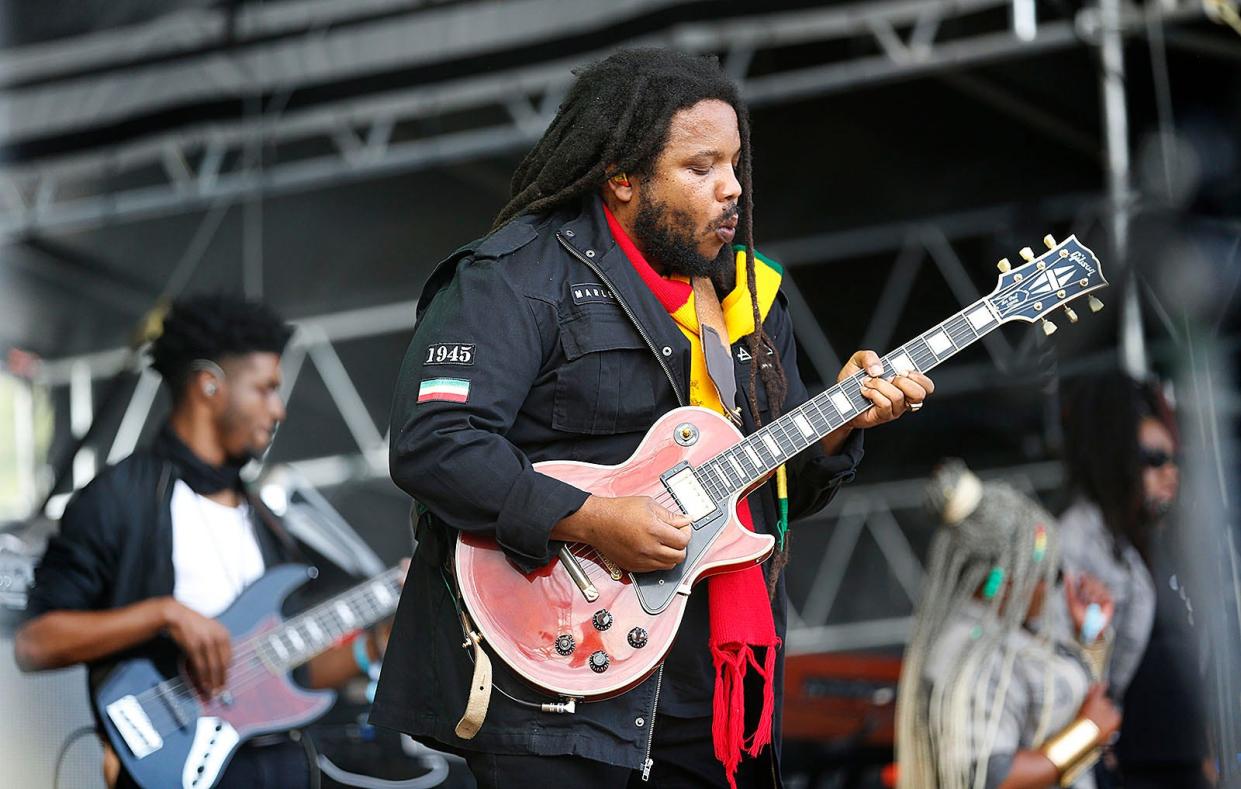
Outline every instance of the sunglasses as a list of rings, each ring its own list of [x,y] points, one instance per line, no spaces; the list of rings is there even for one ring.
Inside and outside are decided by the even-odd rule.
[[[1139,462],[1143,467],[1152,468],[1161,468],[1169,464],[1177,465],[1181,465],[1181,456],[1177,453],[1169,453],[1161,449],[1150,448],[1146,447],[1139,447]]]

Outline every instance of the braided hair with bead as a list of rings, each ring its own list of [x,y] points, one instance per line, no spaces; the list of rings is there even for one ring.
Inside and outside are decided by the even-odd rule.
[[[1049,595],[1059,571],[1058,543],[1051,516],[1038,504],[1006,483],[982,483],[960,460],[949,460],[939,467],[927,488],[928,507],[941,521],[930,548],[926,578],[902,664],[897,711],[898,788],[911,789],[934,786],[944,789],[975,789],[984,786],[994,733],[1012,679],[1017,653],[1010,637],[1028,622],[1040,633],[1039,647],[1051,656],[1053,624],[1047,621],[1059,610],[1044,600],[1041,610],[1031,618],[1031,606],[1040,581]],[[955,651],[945,674],[929,680],[928,667],[945,633],[959,632],[947,626],[976,600],[985,609],[964,644],[946,644]],[[1046,694],[1039,712],[1035,743],[1047,737],[1052,709]],[[1043,686],[1049,688],[1052,678],[1049,659]],[[995,688],[994,698],[978,692],[978,688]]]

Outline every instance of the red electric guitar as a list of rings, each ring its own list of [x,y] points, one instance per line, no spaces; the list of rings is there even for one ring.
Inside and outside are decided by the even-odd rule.
[[[706,576],[741,569],[763,561],[773,550],[774,538],[749,531],[736,519],[736,503],[765,480],[781,464],[872,406],[860,391],[862,372],[833,386],[745,438],[723,415],[698,407],[679,407],[658,419],[630,459],[614,467],[562,460],[537,463],[536,470],[596,495],[611,497],[645,495],[694,519],[685,561],[669,571],[629,573],[587,544],[566,544],[556,560],[528,575],[518,571],[491,537],[462,532],[456,547],[456,572],[462,597],[479,630],[499,657],[531,685],[558,696],[590,700],[617,695],[635,687],[658,668],[676,635],[692,586]],[[1003,259],[998,286],[987,296],[882,358],[886,377],[912,370],[927,372],[1004,323],[1042,321],[1048,335],[1056,328],[1044,319],[1054,309],[1107,284],[1096,256],[1073,237],[1057,245],[1050,235],[1044,239],[1050,250],[1037,259],[1028,247],[1021,251],[1026,264],[1014,269]],[[1090,307],[1095,312],[1103,305],[1091,296]],[[1077,316],[1066,306],[1071,321]]]

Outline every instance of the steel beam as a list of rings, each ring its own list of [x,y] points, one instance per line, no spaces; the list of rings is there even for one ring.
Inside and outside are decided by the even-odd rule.
[[[607,53],[600,50],[558,61],[347,100],[286,113],[274,120],[260,117],[192,126],[58,160],[48,159],[11,169],[0,183],[4,209],[0,214],[0,238],[37,229],[82,228],[191,210],[216,200],[237,200],[253,194],[273,195],[400,173],[519,150],[537,138],[571,77],[570,68]],[[670,45],[691,51],[723,52],[751,106],[760,107],[898,79],[907,79],[1080,43],[1074,22],[1046,22],[1028,42],[1003,29],[950,40],[940,36],[940,22],[1008,4],[1008,0],[893,0],[717,22],[696,22],[624,43]],[[878,55],[746,78],[754,50],[869,35],[885,50]],[[388,142],[394,126],[451,111],[493,106],[512,110],[514,97],[542,97],[534,116],[523,109],[508,124],[416,139],[395,146]],[[270,146],[319,138],[333,142],[333,152],[304,158],[285,157],[263,169],[236,166],[225,173],[219,166],[259,136]],[[99,194],[108,177],[153,165],[160,167],[167,176],[165,183]],[[1161,14],[1166,22],[1202,17],[1201,5],[1184,0]],[[1129,13],[1121,18],[1122,33],[1141,31],[1145,22]],[[368,142],[339,144],[354,138],[360,129]],[[913,31],[903,39],[894,31],[911,25]],[[268,79],[287,89],[297,84]]]

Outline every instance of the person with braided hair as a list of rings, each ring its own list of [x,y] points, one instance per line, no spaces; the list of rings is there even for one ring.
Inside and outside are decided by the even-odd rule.
[[[902,665],[897,710],[898,788],[903,789],[1040,789],[1057,785],[1094,789],[1089,768],[1120,726],[1120,716],[1098,682],[1108,643],[1105,630],[1114,608],[1105,586],[1089,575],[1064,576],[1061,570],[1061,544],[1054,520],[1042,507],[1006,483],[983,483],[957,459],[940,465],[927,489],[929,507],[942,522],[931,543],[926,579]],[[1075,636],[1065,640],[1062,616],[1070,618]],[[1049,595],[1060,592],[1061,583],[1066,606],[1054,605]]]
[[[861,431],[918,409],[934,387],[921,373],[866,379],[864,394],[876,406],[817,443],[747,498],[738,515],[750,529],[777,536],[784,549],[765,565],[709,578],[691,593],[677,637],[660,673],[614,699],[577,705],[572,715],[543,710],[558,701],[529,690],[500,660],[494,660],[494,690],[480,727],[459,735],[473,669],[462,638],[450,558],[459,531],[491,534],[516,567],[531,574],[550,564],[561,541],[590,544],[627,571],[673,568],[686,557],[689,520],[646,497],[599,497],[534,471],[532,463],[551,459],[616,464],[627,459],[659,416],[683,404],[714,409],[748,433],[809,399],[800,377],[780,266],[754,250],[749,120],[737,89],[714,60],[658,49],[623,50],[579,71],[553,122],[513,175],[512,196],[487,236],[460,249],[435,270],[422,293],[414,336],[399,376],[391,419],[391,477],[417,501],[417,568],[405,590],[371,720],[464,755],[480,787],[528,784],[616,787],[647,780],[657,786],[778,786],[785,592],[779,564],[788,556],[787,519],[815,512],[852,476],[862,453]],[[840,375],[883,374],[876,353],[855,353]]]

